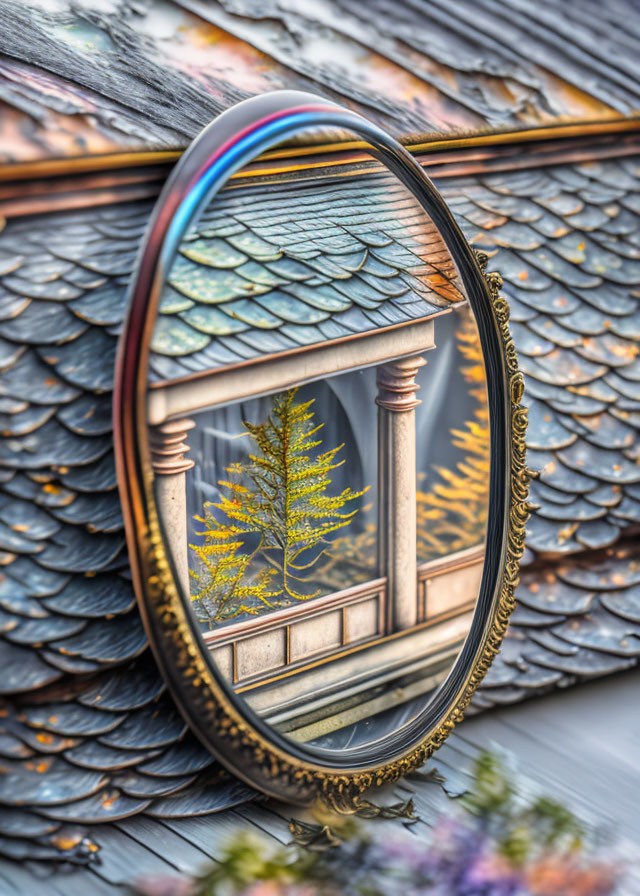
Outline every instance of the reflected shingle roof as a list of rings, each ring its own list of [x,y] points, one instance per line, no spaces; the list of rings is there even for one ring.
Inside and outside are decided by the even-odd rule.
[[[152,343],[151,371],[153,380],[167,380],[241,361],[408,322],[435,314],[464,299],[451,258],[430,221],[403,187],[391,176],[369,177],[366,192],[359,181],[271,189],[260,193],[232,190],[216,198],[215,204],[183,241],[169,274]]]

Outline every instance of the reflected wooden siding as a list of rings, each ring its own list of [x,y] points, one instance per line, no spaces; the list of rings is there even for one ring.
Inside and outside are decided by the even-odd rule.
[[[275,611],[267,615],[221,627],[203,636],[221,670],[237,685],[262,680],[276,672],[291,671],[302,666],[309,660],[329,656],[345,648],[375,640],[385,634],[386,604],[386,578],[381,578],[348,589]]]
[[[351,588],[272,612],[267,615],[223,626],[203,636],[223,674],[241,689],[307,670],[320,662],[325,663],[355,649],[371,646],[388,636],[387,579],[380,578]],[[407,633],[419,628],[429,628],[444,620],[467,613],[473,609],[483,569],[484,546],[478,546],[418,566],[418,626],[408,629]],[[429,649],[435,652],[443,645],[437,636]]]

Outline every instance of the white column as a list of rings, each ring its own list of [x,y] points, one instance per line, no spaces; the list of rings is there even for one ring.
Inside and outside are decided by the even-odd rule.
[[[379,499],[378,547],[380,562],[380,574],[388,576],[389,631],[400,631],[415,625],[418,621],[416,537],[416,442],[415,409],[421,402],[415,395],[419,387],[415,382],[417,371],[427,363],[423,357],[416,355],[396,360],[377,369],[378,396],[376,400],[378,405]]]
[[[187,432],[195,426],[195,422],[189,419],[169,420],[157,426],[150,427],[150,438],[151,460],[155,476],[156,501],[167,538],[168,545],[174,560],[178,581],[188,596],[190,592],[188,558],[186,494],[186,472],[194,466],[194,462],[184,456],[189,449],[186,443]]]

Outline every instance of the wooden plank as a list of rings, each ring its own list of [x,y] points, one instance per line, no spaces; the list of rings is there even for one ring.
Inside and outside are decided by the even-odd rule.
[[[24,867],[15,862],[3,860],[0,863],[0,896],[30,896],[36,892],[39,885],[36,878]]]
[[[122,891],[119,886],[110,883],[93,874],[91,866],[80,866],[71,870],[66,868],[64,872],[59,872],[56,866],[52,867],[49,863],[27,862],[21,864],[3,859],[0,863],[0,896],[36,896],[41,893],[47,896],[97,896],[122,896]]]
[[[587,749],[605,754],[608,761],[622,764],[636,774],[640,774],[640,713],[635,711],[640,683],[640,670],[635,669],[626,674],[595,681],[566,693],[500,711],[500,716],[508,716],[509,722],[516,727],[534,731],[536,738],[551,726],[555,737],[566,739],[575,737],[576,727],[580,727],[580,750]]]
[[[269,836],[284,844],[288,844],[292,838],[288,823],[283,816],[279,815],[268,806],[253,805],[245,807],[237,807],[233,811],[251,825],[256,827]],[[297,807],[291,807],[291,817],[295,816]]]
[[[200,848],[206,855],[213,859],[219,858],[226,844],[247,827],[247,821],[228,810],[219,814],[179,819],[161,819],[160,823],[169,830],[174,832]]]
[[[447,810],[449,799],[444,792],[440,784],[436,782],[422,781],[414,779],[406,779],[400,782],[398,795],[400,799],[413,798],[416,811],[421,821],[430,828],[438,816]],[[373,801],[378,803],[378,799],[373,796]]]
[[[193,844],[189,838],[169,829],[161,822],[155,819],[142,816],[127,819],[115,823],[116,827],[166,861],[170,861],[183,873],[195,875],[210,863],[211,857],[202,849],[197,844]]]
[[[468,720],[458,728],[458,737],[477,749],[501,747],[513,752],[523,773],[539,784],[543,790],[566,803],[589,822],[607,822],[632,838],[640,836],[640,809],[636,798],[640,779],[640,754],[637,748],[628,754],[612,744],[621,731],[631,744],[636,742],[636,722],[629,724],[630,691],[640,683],[640,672],[636,671],[551,696],[517,707],[510,707]],[[600,734],[594,734],[596,728],[602,729]]]
[[[96,875],[110,883],[121,885],[132,885],[136,879],[149,875],[175,875],[179,870],[177,865],[161,857],[112,825],[102,825],[94,831],[94,838],[100,847],[100,864],[91,869]]]
[[[43,885],[43,893],[50,896],[71,896],[125,896],[120,885],[110,883],[96,874],[92,866],[79,868],[71,873],[62,873],[54,877],[48,876],[46,885]],[[29,892],[29,896],[37,896],[33,889]]]
[[[529,733],[522,732],[506,724],[498,718],[493,718],[490,729],[478,724],[474,726],[472,735],[468,732],[474,746],[494,751],[502,749],[512,753],[516,759],[520,773],[538,784],[544,792],[568,804],[572,810],[583,816],[588,816],[588,822],[595,821],[596,815],[593,802],[596,776],[589,778],[589,769],[585,775],[585,770],[576,755],[566,756],[551,746],[537,743]],[[610,823],[613,819],[608,807],[604,807],[604,820]],[[600,788],[606,792],[606,782],[601,782]]]

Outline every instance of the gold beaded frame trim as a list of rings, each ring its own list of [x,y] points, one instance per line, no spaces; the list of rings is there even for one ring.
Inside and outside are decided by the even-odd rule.
[[[515,600],[519,561],[523,553],[530,474],[525,465],[526,409],[522,406],[523,380],[508,327],[509,312],[498,274],[486,272],[488,256],[472,251],[433,184],[412,157],[396,141],[359,116],[312,95],[281,91],[244,101],[218,118],[195,140],[170,177],[158,201],[142,246],[130,292],[128,313],[118,350],[114,404],[114,431],[118,479],[134,583],[141,612],[156,661],[186,721],[205,746],[234,774],[267,793],[303,805],[319,800],[340,812],[356,812],[364,791],[394,781],[424,763],[459,721],[500,647]],[[410,724],[381,743],[385,750],[354,767],[340,765],[340,760],[288,740],[264,723],[232,692],[212,660],[180,586],[166,545],[156,503],[146,415],[147,374],[150,345],[161,289],[180,238],[201,209],[207,205],[231,171],[261,151],[311,123],[346,126],[371,144],[371,150],[414,194],[437,227],[456,264],[478,324],[487,375],[491,428],[490,516],[487,543],[494,548],[488,552],[478,604],[463,651],[432,703]],[[244,140],[250,145],[229,162],[229,155]],[[261,138],[266,123],[276,123],[275,132]]]

